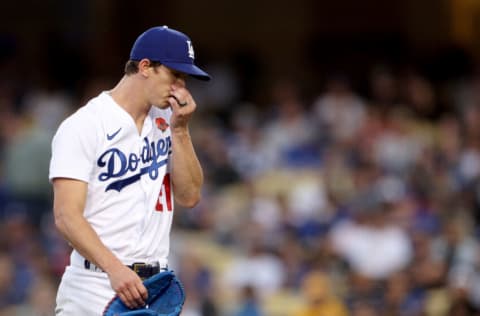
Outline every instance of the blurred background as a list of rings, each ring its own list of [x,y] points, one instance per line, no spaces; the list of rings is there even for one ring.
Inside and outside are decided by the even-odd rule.
[[[60,122],[101,91],[111,89],[121,77],[133,40],[148,27],[164,24],[187,33],[193,39],[197,63],[214,77],[210,83],[192,81],[187,83],[199,106],[190,129],[207,178],[201,203],[192,210],[176,210],[170,264],[184,282],[188,294],[183,316],[273,316],[480,315],[480,62],[480,0],[410,0],[316,1],[312,0],[174,1],[96,1],[2,1],[0,33],[0,315],[52,316],[56,288],[71,251],[53,226],[51,188],[47,178],[51,139]]]

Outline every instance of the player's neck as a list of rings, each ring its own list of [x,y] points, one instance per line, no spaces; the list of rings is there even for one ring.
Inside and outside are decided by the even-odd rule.
[[[138,87],[135,81],[125,76],[118,82],[118,83],[109,93],[115,102],[131,115],[136,125],[142,127],[145,117],[147,116],[151,106],[146,102],[138,92],[142,90]]]

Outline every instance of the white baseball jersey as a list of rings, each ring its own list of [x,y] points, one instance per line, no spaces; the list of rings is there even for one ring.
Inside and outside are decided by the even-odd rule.
[[[88,190],[84,215],[105,245],[125,264],[158,261],[162,264],[166,264],[169,250],[169,237],[173,215],[173,193],[170,181],[169,172],[171,149],[171,135],[168,123],[171,115],[171,110],[152,107],[145,121],[140,135],[132,117],[112,99],[108,93],[103,92],[65,120],[60,126],[52,142],[52,155],[49,178],[51,179],[59,177],[77,179],[88,183]],[[72,263],[80,261],[81,257],[74,249],[71,258]]]

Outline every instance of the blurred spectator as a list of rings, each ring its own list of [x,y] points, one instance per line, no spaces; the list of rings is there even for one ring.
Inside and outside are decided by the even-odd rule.
[[[404,271],[400,271],[400,272],[392,274],[388,279],[386,283],[386,290],[384,298],[384,303],[382,309],[382,315],[388,316],[390,315],[401,316],[405,315],[414,316],[421,316],[423,311],[423,297],[416,294],[414,290],[411,287],[411,281],[408,273]]]
[[[52,280],[45,278],[39,277],[31,287],[29,293],[27,300],[23,303],[11,308],[9,311],[10,315],[33,316],[50,316],[54,315],[55,304],[56,290],[56,286]]]
[[[48,210],[51,203],[51,189],[48,180],[48,169],[50,157],[50,150],[51,134],[36,122],[29,116],[24,114],[20,116],[13,117],[20,128],[13,130],[6,141],[3,156],[3,169],[4,181],[8,188],[9,202],[5,207],[6,210],[13,208],[17,209],[21,208],[32,218],[33,222],[38,223],[42,215]]]
[[[230,162],[228,156],[226,143],[227,139],[222,134],[221,126],[214,120],[207,121],[204,121],[200,126],[196,126],[195,139],[200,145],[197,150],[199,159],[202,163],[206,181],[215,188],[221,186],[231,184],[239,180],[239,175]]]
[[[379,166],[388,172],[400,174],[405,173],[413,164],[422,152],[423,144],[423,139],[413,135],[414,131],[411,123],[412,119],[407,112],[403,112],[391,111],[385,122],[384,130],[378,137],[373,145],[375,159]]]
[[[337,225],[333,228],[330,234],[333,249],[351,265],[353,272],[374,279],[385,279],[391,274],[406,267],[410,261],[412,252],[409,237],[405,231],[389,220],[389,205],[377,205],[372,208],[360,210],[353,220],[348,220]]]
[[[245,286],[241,291],[241,296],[240,303],[238,309],[233,316],[260,316],[264,315],[260,303],[259,303],[255,289],[251,286]]]
[[[369,100],[372,106],[386,113],[392,108],[398,105],[399,99],[398,83],[396,78],[391,70],[386,66],[382,65],[378,65],[373,67],[369,77]]]
[[[316,99],[313,105],[314,114],[317,118],[319,123],[323,128],[323,131],[327,133],[333,141],[341,143],[354,141],[355,136],[364,123],[366,111],[364,101],[353,91],[345,75],[338,75],[330,77],[326,85],[326,91]]]
[[[457,293],[463,293],[461,299],[463,299],[473,306],[480,308],[480,288],[476,285],[480,279],[480,272],[478,271],[479,261],[479,245],[477,240],[472,234],[472,220],[470,216],[457,211],[458,213],[450,217],[445,224],[443,232],[433,244],[438,252],[442,257],[448,269],[446,273],[448,287]]]
[[[213,299],[213,284],[211,272],[208,267],[205,266],[197,255],[192,252],[183,254],[183,256],[180,260],[179,276],[184,286],[186,293],[188,293],[185,304],[192,312],[196,311],[199,315],[206,316],[214,316],[218,314],[217,308]]]
[[[263,157],[270,169],[278,167],[290,168],[293,167],[305,167],[318,165],[319,161],[319,154],[317,149],[314,144],[315,134],[316,129],[312,117],[308,116],[306,111],[306,107],[301,98],[299,88],[295,83],[289,80],[281,80],[273,84],[271,91],[273,101],[272,110],[274,117],[269,119],[264,123],[262,133],[262,147],[264,151]]]
[[[347,307],[343,304],[341,300],[336,297],[332,290],[332,286],[329,282],[328,277],[323,273],[319,271],[312,271],[306,275],[302,283],[301,292],[305,302],[304,307],[292,315],[297,316],[315,316],[319,315],[340,316],[347,316],[348,312]]]
[[[242,178],[248,180],[260,175],[270,169],[269,158],[263,146],[262,139],[262,134],[260,124],[260,115],[254,104],[239,104],[233,112],[232,132],[232,136],[228,145],[228,155],[232,165]]]
[[[437,96],[432,83],[415,69],[412,68],[407,70],[402,78],[400,83],[403,102],[405,102],[404,106],[413,112],[418,119],[433,120],[438,118],[442,111],[437,99]]]
[[[251,286],[260,296],[272,294],[279,290],[283,287],[285,280],[285,270],[283,264],[278,257],[268,252],[260,242],[254,240],[250,247],[247,256],[241,256],[235,259],[231,266],[225,273],[226,283],[230,285],[237,293],[247,286]]]
[[[18,296],[18,292],[15,287],[15,267],[13,261],[6,251],[2,251],[0,254],[0,311],[21,302],[21,297]]]
[[[73,109],[73,101],[67,93],[58,89],[51,89],[45,88],[29,92],[24,98],[23,103],[23,107],[27,116],[32,119],[34,125],[38,128],[46,133],[51,137],[52,137],[59,125],[65,117],[71,113]]]

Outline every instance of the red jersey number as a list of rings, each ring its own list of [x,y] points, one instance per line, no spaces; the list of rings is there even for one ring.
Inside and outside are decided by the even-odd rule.
[[[156,207],[155,206],[156,211],[163,212],[164,210],[171,211],[173,210],[172,203],[171,185],[169,172],[164,177],[161,189],[157,200]]]

